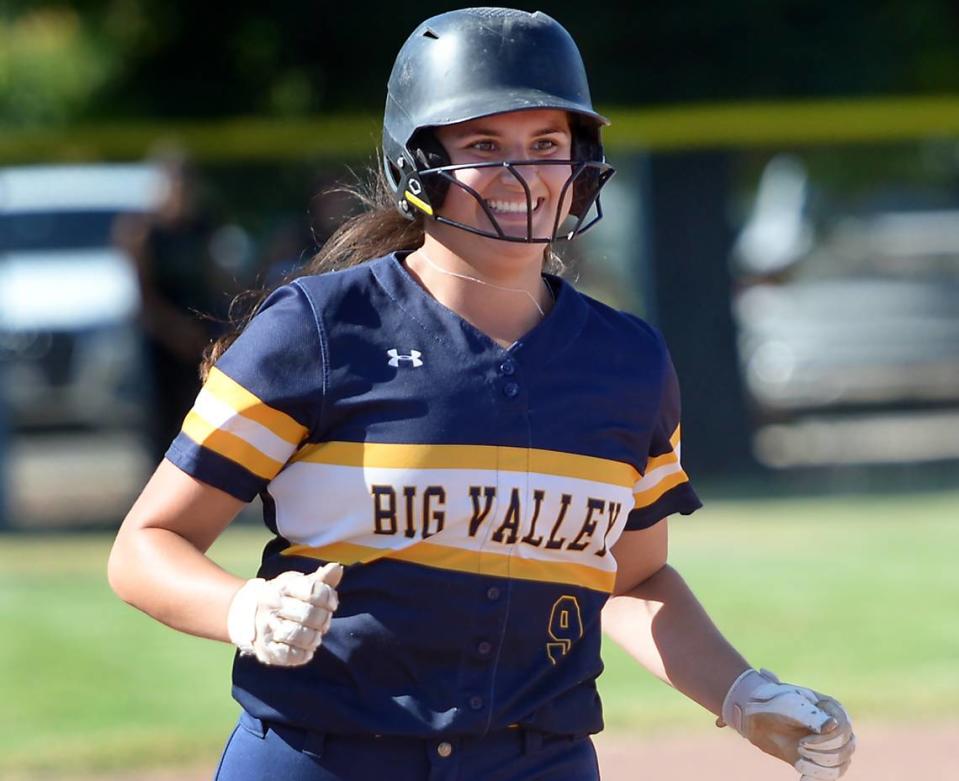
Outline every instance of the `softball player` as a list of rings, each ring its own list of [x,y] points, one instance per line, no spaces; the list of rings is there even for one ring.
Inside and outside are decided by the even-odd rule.
[[[679,390],[667,349],[657,331],[636,317],[605,307],[549,272],[552,242],[573,238],[600,218],[599,192],[612,173],[604,158],[599,131],[608,121],[593,110],[581,58],[567,31],[543,13],[486,8],[450,12],[427,20],[405,41],[390,77],[384,121],[382,203],[344,226],[321,251],[305,275],[271,294],[237,336],[218,346],[203,389],[175,442],[124,522],[110,559],[110,582],[121,597],[176,629],[236,644],[233,694],[244,709],[216,772],[219,779],[474,779],[486,781],[580,781],[599,777],[590,736],[604,726],[595,681],[600,672],[601,613],[612,635],[654,672],[768,752],[795,765],[805,779],[835,779],[845,771],[854,745],[849,719],[835,700],[755,670],[723,639],[667,559],[667,515],[691,513],[701,505],[680,463]],[[245,504],[259,495],[271,533],[257,578],[245,582],[218,568],[203,554]]]

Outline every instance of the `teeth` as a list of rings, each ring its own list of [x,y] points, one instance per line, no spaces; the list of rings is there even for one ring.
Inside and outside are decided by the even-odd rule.
[[[495,200],[487,200],[486,203],[494,212],[507,213],[525,213],[527,210],[527,202],[524,200],[520,202]],[[542,203],[542,199],[538,199],[533,208],[534,213]]]

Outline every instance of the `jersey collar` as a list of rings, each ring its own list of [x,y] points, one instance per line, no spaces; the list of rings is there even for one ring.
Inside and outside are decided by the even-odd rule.
[[[486,352],[508,354],[524,362],[545,362],[563,352],[573,341],[584,326],[588,310],[581,294],[562,278],[548,274],[544,276],[555,297],[554,305],[541,322],[507,349],[503,347],[435,299],[414,280],[402,263],[409,251],[393,253],[369,263],[370,270],[382,288],[406,313],[410,319],[420,324],[435,339],[471,353]]]

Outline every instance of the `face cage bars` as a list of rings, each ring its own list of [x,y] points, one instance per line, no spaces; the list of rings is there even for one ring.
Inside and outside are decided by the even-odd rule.
[[[424,169],[418,172],[419,177],[438,176],[468,192],[479,204],[495,229],[496,234],[429,212],[437,222],[457,227],[480,236],[518,243],[550,243],[554,241],[569,240],[583,233],[597,223],[603,215],[599,194],[602,188],[616,171],[608,163],[595,161],[552,160],[520,161],[508,161],[450,165]],[[526,237],[507,236],[495,216],[480,194],[456,178],[452,173],[461,169],[506,168],[522,186],[526,197]],[[516,166],[553,165],[575,166],[573,172],[562,188],[550,237],[532,237],[532,195],[527,183]],[[587,168],[598,169],[597,184],[593,194],[585,204],[573,229],[563,235],[558,235],[560,214],[569,189]],[[583,222],[595,203],[596,215],[584,226]],[[422,202],[414,193],[406,192],[407,196],[413,195],[416,201]]]

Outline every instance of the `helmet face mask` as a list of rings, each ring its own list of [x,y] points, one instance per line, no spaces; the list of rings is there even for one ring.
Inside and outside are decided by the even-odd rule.
[[[533,243],[549,243],[559,240],[568,240],[588,229],[602,217],[602,210],[599,200],[599,190],[612,174],[613,169],[603,161],[549,160],[510,160],[476,163],[452,164],[418,170],[418,176],[408,181],[408,186],[420,190],[419,194],[406,189],[404,196],[408,203],[440,223],[454,226],[480,236],[514,242]],[[496,215],[480,193],[455,176],[458,171],[493,169],[508,171],[523,189],[526,202],[526,224],[521,236],[505,231]],[[532,193],[521,169],[533,166],[561,166],[571,170],[570,175],[561,189],[549,232],[544,235],[534,235],[533,221],[534,207]],[[437,193],[442,193],[438,202],[441,206],[451,186],[459,188],[475,200],[490,223],[490,230],[447,217],[435,206]],[[583,182],[588,180],[589,191],[583,195]],[[565,204],[569,204],[566,218],[561,219]],[[595,214],[587,221],[591,209],[595,204]],[[435,193],[431,199],[429,193]]]
[[[598,193],[614,172],[604,159],[599,128],[608,121],[592,109],[582,60],[570,35],[548,15],[503,9],[474,8],[446,13],[423,22],[400,49],[390,78],[384,120],[383,145],[384,174],[394,193],[397,208],[411,220],[420,212],[432,219],[488,238],[529,243],[571,239],[591,227],[603,216]],[[512,159],[454,165],[436,134],[436,128],[489,116],[536,109],[558,109],[568,116],[573,145],[569,159]],[[505,230],[482,196],[457,177],[468,169],[482,170],[488,168],[506,169],[526,193],[526,230]],[[533,166],[565,166],[570,175],[562,188],[551,229],[534,236],[532,195],[521,170]],[[441,211],[451,186],[474,198],[489,225],[474,225],[445,216]],[[569,218],[559,219],[567,202]]]

